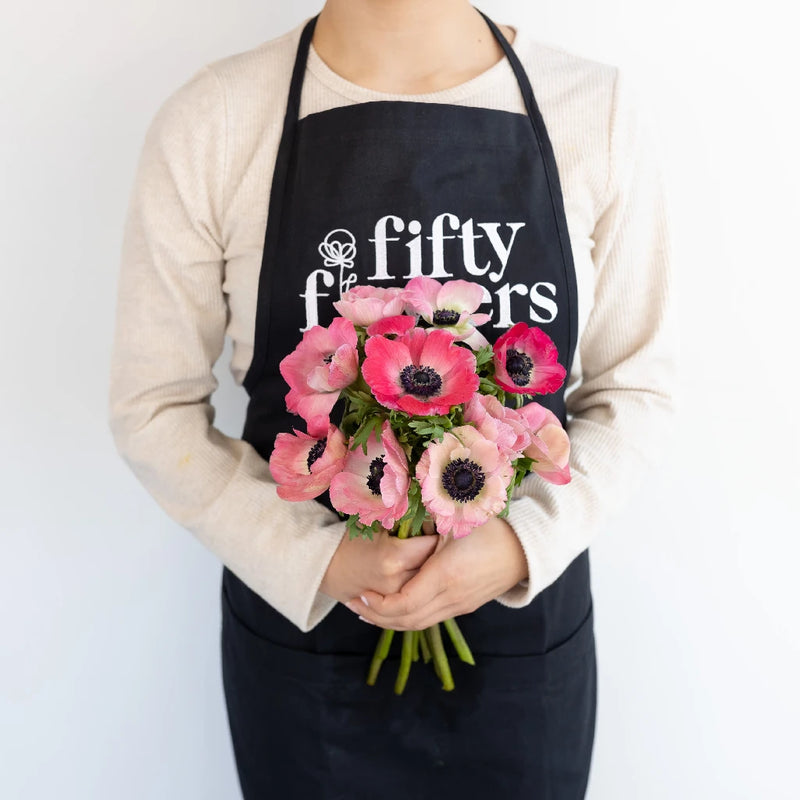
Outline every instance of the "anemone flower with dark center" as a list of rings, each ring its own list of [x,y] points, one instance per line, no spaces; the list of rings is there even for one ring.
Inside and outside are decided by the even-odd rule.
[[[426,448],[417,465],[416,476],[420,483],[423,502],[433,517],[438,532],[444,535],[451,532],[456,539],[467,535],[471,530],[502,511],[507,501],[507,488],[513,475],[511,460],[501,452],[496,444],[485,437],[472,425],[457,426],[446,433],[440,442],[432,441]]]
[[[280,432],[276,437],[275,446],[269,460],[269,466],[272,477],[278,485],[277,492],[281,498],[293,501],[309,500],[315,498],[329,488],[332,479],[344,466],[347,448],[343,433],[337,426],[330,424],[325,435],[319,438],[295,430],[294,434]]]
[[[507,392],[532,395],[553,393],[561,387],[566,376],[566,370],[558,361],[558,351],[552,339],[540,328],[531,327],[520,321],[497,339],[493,347],[494,355],[495,377],[496,383]]]
[[[426,276],[418,276],[408,282],[403,294],[406,304],[406,311],[420,315],[430,325],[445,330],[475,350],[488,344],[486,339],[476,328],[490,321],[490,315],[476,311],[484,302],[484,288],[477,283],[461,280],[449,280],[443,283]]]
[[[467,402],[478,388],[479,380],[475,370],[476,358],[469,349],[457,345],[454,337],[445,331],[415,328],[394,340],[379,336],[370,337],[365,344],[366,357],[362,366],[362,374],[378,402],[388,408],[420,416],[447,414],[453,406]]]
[[[410,480],[406,455],[394,434],[388,421],[384,421],[381,431],[380,440],[372,433],[367,441],[366,455],[360,446],[348,452],[343,469],[336,475],[330,486],[330,498],[336,509],[346,514],[357,514],[362,525],[370,525],[377,520],[387,530],[392,530],[393,526],[408,510],[408,496]]]

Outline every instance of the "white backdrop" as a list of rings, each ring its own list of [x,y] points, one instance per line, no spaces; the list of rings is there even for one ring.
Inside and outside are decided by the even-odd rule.
[[[0,294],[4,379],[0,387],[0,488],[4,574],[0,594],[0,797],[126,800],[236,797],[238,791],[224,708],[218,650],[220,565],[146,495],[114,450],[106,420],[107,374],[123,216],[145,127],[165,97],[203,64],[281,34],[321,7],[323,1],[187,0],[85,0],[80,5],[48,0],[6,9],[0,34],[2,287]],[[798,381],[795,362],[800,226],[796,42],[777,0],[737,8],[720,0],[678,0],[658,6],[633,0],[486,1],[476,4],[500,23],[525,24],[541,40],[624,67],[643,85],[661,131],[672,198],[683,364],[682,409],[664,467],[592,547],[599,668],[599,717],[589,796],[591,800],[793,799],[800,795],[794,772],[800,714],[800,604],[796,587],[800,562]],[[232,436],[240,433],[246,396],[229,378],[227,348],[218,365],[217,425]]]

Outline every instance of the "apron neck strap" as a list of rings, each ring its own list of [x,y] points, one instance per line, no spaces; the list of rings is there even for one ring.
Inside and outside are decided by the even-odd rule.
[[[284,125],[284,129],[293,127],[299,116],[300,100],[302,87],[310,44],[319,14],[319,13],[308,20],[302,31],[298,45],[289,91]],[[526,73],[514,49],[493,21],[481,10],[476,8],[486,22],[491,31],[501,46],[512,67],[520,88],[528,114],[535,126],[540,116],[531,85]]]

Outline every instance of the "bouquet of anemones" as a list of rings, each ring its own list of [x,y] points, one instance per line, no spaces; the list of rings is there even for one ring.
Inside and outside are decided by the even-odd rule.
[[[280,372],[288,384],[287,409],[305,419],[308,432],[279,433],[269,464],[281,498],[298,501],[315,498],[327,490],[333,507],[346,519],[350,536],[371,537],[382,528],[402,538],[422,534],[423,523],[431,520],[440,536],[462,537],[494,515],[505,516],[513,490],[531,470],[554,484],[569,482],[569,439],[556,415],[536,402],[523,403],[526,396],[556,392],[566,377],[553,341],[540,329],[517,323],[490,345],[477,328],[490,317],[476,312],[484,296],[480,285],[456,279],[443,284],[431,278],[416,277],[402,289],[355,286],[333,304],[340,315],[328,327],[316,326],[305,332],[298,347],[281,361]],[[400,666],[394,690],[400,695],[405,687],[412,660],[432,661],[445,690],[454,686],[439,624],[422,631],[404,631]],[[389,651],[394,630],[382,631],[366,680],[372,686]],[[442,622],[460,658],[473,665],[474,659],[455,619]],[[329,419],[339,397],[344,398],[344,410],[338,426]],[[516,409],[505,406],[509,394],[516,399]]]

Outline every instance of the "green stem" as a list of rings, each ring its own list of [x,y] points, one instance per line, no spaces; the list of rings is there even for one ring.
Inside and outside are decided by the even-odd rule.
[[[410,528],[413,520],[409,518],[404,520],[400,522],[397,534],[397,538],[402,539],[408,538]]]
[[[443,623],[449,634],[452,642],[461,660],[471,665],[475,666],[475,660],[459,627],[454,619],[446,619]]]
[[[424,663],[430,662],[431,658],[431,652],[429,647],[427,635],[425,630],[419,631],[419,642],[423,657]]]
[[[388,656],[392,639],[395,631],[391,629],[385,629],[382,634],[379,649],[379,657],[385,660]]]
[[[371,686],[375,685],[376,680],[382,664],[388,655],[392,639],[394,634],[394,630],[388,629],[384,629],[382,632],[374,653],[370,666],[366,683]]]
[[[437,668],[437,672],[442,682],[442,688],[446,691],[450,691],[455,688],[449,664],[442,640],[439,622],[427,629],[430,633],[430,643],[434,662]]]
[[[399,695],[403,693],[408,679],[412,660],[414,634],[415,632],[411,630],[406,630],[403,633],[400,667],[399,667],[394,689],[395,694]]]
[[[415,662],[419,660],[419,648],[421,636],[421,631],[413,631],[413,641],[412,660]]]

